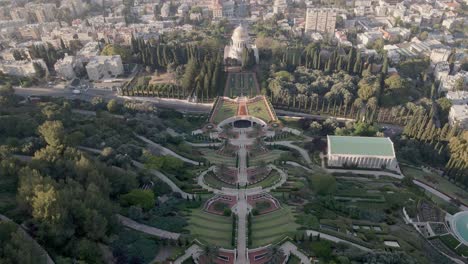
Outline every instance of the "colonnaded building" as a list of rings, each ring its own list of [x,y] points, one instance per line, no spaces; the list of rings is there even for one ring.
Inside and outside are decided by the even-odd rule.
[[[253,49],[256,62],[257,64],[259,61],[259,56],[257,47],[252,42],[250,39],[247,28],[240,24],[234,31],[232,36],[230,45],[225,46],[224,53],[224,60],[228,59],[228,58],[236,60],[240,62],[242,61],[242,55],[244,48]]]
[[[327,136],[328,146],[328,151],[327,155],[328,161],[328,166],[333,167],[351,167],[373,169],[381,169],[383,168],[391,170],[398,171],[398,165],[394,149],[393,142],[387,137],[367,137],[345,136]]]

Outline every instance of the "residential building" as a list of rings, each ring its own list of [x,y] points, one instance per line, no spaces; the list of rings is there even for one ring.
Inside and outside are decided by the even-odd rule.
[[[380,31],[366,31],[368,32],[360,33],[357,36],[358,42],[363,44],[366,45],[372,43],[378,39],[380,39],[384,36],[383,35]]]
[[[36,65],[40,67],[45,71],[47,72],[47,67],[45,63],[42,59],[38,59],[40,60],[32,60],[10,61],[0,61],[0,71],[8,75],[18,76],[23,77],[33,77],[36,75],[37,71],[36,67],[33,65]]]
[[[447,92],[446,97],[448,99],[452,102],[452,105],[460,105],[467,104],[468,102],[468,91],[463,91],[451,91]]]
[[[67,80],[71,80],[75,78],[76,76],[76,69],[78,69],[82,67],[81,61],[74,56],[70,56],[66,55],[63,59],[57,61],[54,67],[57,74],[60,77]]]
[[[440,79],[440,83],[438,91],[440,92],[444,92],[453,91],[456,89],[457,80],[462,79],[464,84],[464,86],[463,84],[465,90],[468,89],[468,72],[464,71],[461,71],[454,75],[450,75],[443,77]]]
[[[161,8],[161,17],[166,18],[170,16],[170,2],[165,2]]]
[[[436,64],[440,62],[447,61],[451,53],[451,50],[446,48],[440,48],[438,49],[433,49],[431,52],[430,56],[431,64]]]
[[[287,0],[274,0],[273,11],[274,14],[283,14],[287,11],[288,7],[288,5]]]
[[[468,104],[464,103],[466,104],[454,105],[452,106],[449,113],[449,124],[453,126],[458,126],[464,129],[468,129]]]
[[[398,171],[398,165],[394,149],[393,143],[390,138],[374,137],[339,136],[327,136],[328,147],[327,156],[327,162],[329,167],[350,168],[383,169],[383,168],[391,170]]]
[[[398,27],[393,27],[395,28],[380,29],[383,35],[383,38],[391,42],[400,42],[406,40],[410,37],[411,33],[409,29]]]
[[[442,61],[435,64],[434,69],[434,74],[435,80],[444,80],[449,76],[450,72],[450,66],[448,62],[446,61]]]
[[[323,33],[334,34],[336,23],[336,19],[337,13],[335,9],[327,8],[307,8],[306,15],[306,20],[305,31],[306,33],[317,32]]]
[[[86,71],[90,80],[96,81],[105,79],[114,78],[123,73],[124,70],[121,58],[118,54],[114,56],[98,56],[91,58],[89,62],[86,66]]]

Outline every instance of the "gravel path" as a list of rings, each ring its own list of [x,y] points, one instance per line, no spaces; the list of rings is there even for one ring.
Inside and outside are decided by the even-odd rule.
[[[153,227],[139,223],[131,219],[126,217],[119,214],[117,216],[120,222],[125,226],[138,231],[155,236],[168,239],[177,240],[180,236],[180,234],[167,231]]]
[[[169,155],[179,159],[187,163],[194,165],[199,165],[199,162],[184,157],[167,148],[164,147],[159,144],[156,143],[145,137],[139,135],[135,135],[137,138],[143,141],[152,147],[156,148],[157,149],[161,152],[162,155]]]
[[[364,251],[365,251],[369,252],[373,250],[371,249],[357,244],[340,238],[330,235],[316,231],[312,230],[306,230],[306,232],[307,236],[314,235],[312,236],[317,236],[319,233],[321,239],[325,239],[333,242],[338,243],[340,242],[348,244],[358,248]]]

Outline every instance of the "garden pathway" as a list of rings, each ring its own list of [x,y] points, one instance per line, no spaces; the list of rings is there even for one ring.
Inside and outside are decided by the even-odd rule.
[[[364,170],[355,169],[351,170],[345,169],[335,169],[323,168],[327,171],[331,173],[343,173],[356,174],[369,175],[374,176],[378,178],[380,176],[386,176],[399,179],[403,179],[404,177],[404,175],[400,174],[401,175],[384,171]]]
[[[160,229],[143,224],[137,222],[131,219],[126,217],[119,214],[117,214],[117,216],[120,222],[125,226],[138,231],[151,235],[162,238],[176,240],[180,237],[180,233],[175,233]]]
[[[245,143],[247,138],[246,134],[244,130],[241,130],[239,134],[238,144],[239,148],[238,154],[239,160],[239,164],[238,175],[237,179],[240,186],[244,186],[247,185],[248,181],[247,164],[247,154],[246,145]]]
[[[32,242],[35,246],[36,247],[42,251],[45,258],[46,263],[49,264],[55,264],[55,263],[46,250],[32,237],[25,231],[21,225],[18,225],[19,230],[24,234],[26,238]],[[7,217],[1,214],[0,215],[0,220],[6,222],[11,222],[16,224],[14,221]]]
[[[312,230],[306,230],[307,237],[308,236],[312,235],[313,236],[318,236],[320,233],[320,238],[323,239],[324,239],[337,243],[341,242],[347,244],[351,245],[360,249],[368,252],[372,251],[372,249],[362,246],[350,241],[346,240],[330,235],[320,232]]]
[[[185,141],[185,143],[191,146],[196,147],[206,147],[219,146],[223,143],[220,142],[206,143],[194,143],[187,141]]]
[[[296,256],[301,260],[301,264],[310,264],[311,262],[309,257],[299,250],[298,250],[297,246],[292,243],[289,241],[286,242],[280,246],[280,248],[288,257],[291,253],[292,254]]]
[[[136,137],[141,140],[148,144],[150,146],[155,148],[159,151],[160,151],[162,155],[169,155],[179,159],[187,163],[194,165],[199,165],[199,162],[197,161],[192,160],[182,156],[169,149],[164,147],[159,144],[158,144],[143,136],[142,136],[135,134],[135,138]]]
[[[308,164],[311,164],[312,162],[308,152],[304,149],[298,146],[293,144],[294,141],[276,141],[272,142],[266,142],[266,144],[271,145],[280,145],[297,150]]]
[[[203,252],[203,249],[199,246],[196,244],[194,244],[187,249],[186,249],[185,253],[174,261],[174,264],[181,264],[183,263],[191,257],[194,259],[198,258]]]
[[[313,170],[300,164],[296,162],[290,161],[286,161],[286,164],[297,167],[301,168],[307,171],[308,172],[314,172]]]
[[[193,195],[185,192],[178,187],[173,181],[161,172],[157,170],[153,169],[148,170],[159,179],[169,185],[172,191],[181,194],[182,197],[186,199],[188,196],[191,200],[193,197]],[[137,161],[133,160],[132,162],[134,166],[140,169],[145,169],[145,165]]]
[[[247,216],[249,213],[248,208],[248,204],[246,200],[246,195],[245,191],[241,189],[238,194],[238,199],[236,207],[236,211],[238,218],[237,242],[237,254],[236,263],[240,264],[249,263],[248,258],[247,239]]]

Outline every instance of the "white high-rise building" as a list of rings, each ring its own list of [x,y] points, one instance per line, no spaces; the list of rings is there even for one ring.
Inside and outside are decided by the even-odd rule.
[[[306,20],[305,31],[306,33],[317,32],[324,33],[333,34],[335,30],[337,13],[335,9],[329,8],[308,8],[306,14]]]
[[[275,0],[274,2],[273,9],[273,13],[276,14],[280,14],[285,13],[288,7],[288,5],[287,0]]]

